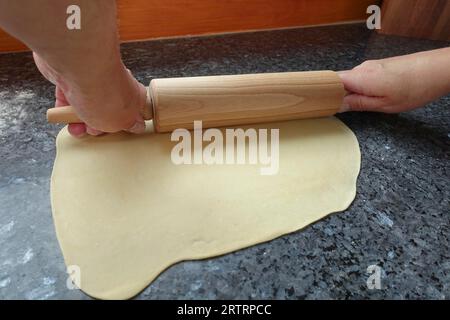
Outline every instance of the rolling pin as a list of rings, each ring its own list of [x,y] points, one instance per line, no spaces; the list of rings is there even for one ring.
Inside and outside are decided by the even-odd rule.
[[[202,128],[243,125],[288,120],[331,116],[338,112],[341,106],[345,92],[344,87],[337,73],[332,71],[314,71],[310,72],[295,72],[210,76],[152,79],[148,88],[149,110],[144,111],[144,118],[148,120],[152,119],[156,132],[169,132],[179,128],[193,129],[194,121],[202,120]],[[82,122],[77,116],[73,107],[68,106],[49,109],[46,114],[49,123],[77,123]]]

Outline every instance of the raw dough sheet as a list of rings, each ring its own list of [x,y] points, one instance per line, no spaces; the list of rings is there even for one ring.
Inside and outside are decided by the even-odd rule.
[[[170,134],[157,134],[150,132],[139,136],[124,133],[78,139],[71,137],[65,127],[57,136],[57,155],[53,170],[51,185],[52,210],[58,238],[67,266],[79,266],[79,277],[81,289],[91,296],[104,299],[127,299],[140,292],[164,270],[178,261],[212,257],[270,240],[305,227],[331,213],[345,210],[353,201],[356,191],[356,182],[360,167],[360,152],[356,137],[340,120],[332,118],[291,121],[251,126],[257,128],[280,128],[279,170],[277,175],[260,175],[260,165],[174,165],[170,157],[172,148],[177,142],[170,141]]]

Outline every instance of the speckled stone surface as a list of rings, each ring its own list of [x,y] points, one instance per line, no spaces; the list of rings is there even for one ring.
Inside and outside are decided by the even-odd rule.
[[[269,242],[213,259],[180,263],[168,269],[141,294],[137,299],[192,298],[332,299],[383,298],[405,299],[424,298],[450,299],[450,97],[446,96],[420,110],[397,115],[366,113],[351,113],[338,116],[356,133],[361,148],[362,164],[356,199],[348,210],[332,215],[305,229]],[[53,104],[53,87],[42,78],[34,66],[30,53],[0,54],[0,299],[89,299],[81,291],[67,289],[65,268],[52,223],[49,193],[49,183],[55,152],[54,140],[59,128],[45,123],[45,109]],[[362,25],[338,26],[126,44],[122,46],[125,63],[143,83],[148,83],[152,77],[162,77],[329,69],[336,70],[351,68],[363,61],[448,46],[450,43],[381,36],[369,31]],[[377,265],[382,268],[381,289],[368,290],[366,283],[368,265]]]

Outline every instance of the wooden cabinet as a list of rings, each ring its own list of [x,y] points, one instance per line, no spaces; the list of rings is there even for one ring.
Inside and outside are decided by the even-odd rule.
[[[221,0],[117,0],[120,35],[123,41],[191,35],[208,34],[304,26],[345,22],[366,19],[366,9],[369,4],[379,4],[379,0]],[[26,47],[0,30],[0,51],[13,51],[26,49]]]
[[[380,33],[393,35],[397,35],[438,40],[450,41],[450,0],[384,0],[381,13],[381,28]]]

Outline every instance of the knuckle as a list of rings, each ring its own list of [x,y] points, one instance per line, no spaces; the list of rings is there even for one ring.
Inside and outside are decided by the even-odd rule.
[[[360,70],[365,74],[375,74],[380,72],[383,68],[383,64],[378,60],[368,60],[364,62],[357,67]]]
[[[355,105],[354,106],[356,111],[360,111],[364,110],[364,105],[363,98],[360,96],[358,96],[355,101]]]

